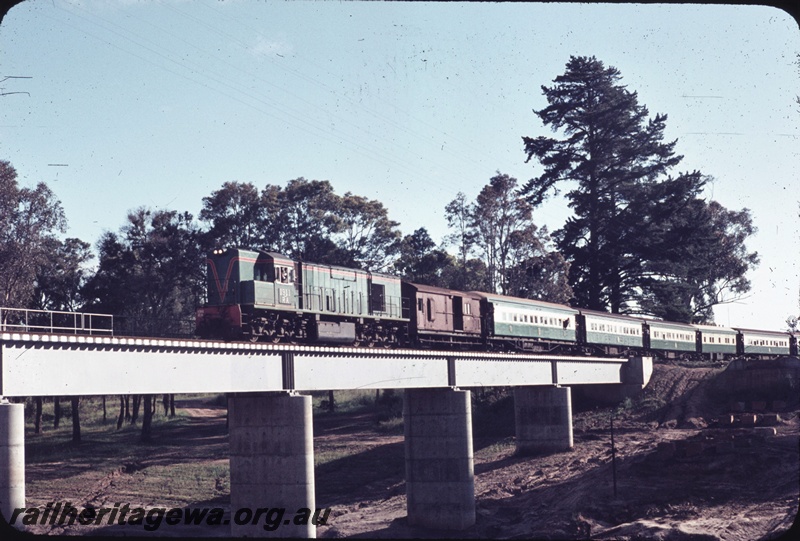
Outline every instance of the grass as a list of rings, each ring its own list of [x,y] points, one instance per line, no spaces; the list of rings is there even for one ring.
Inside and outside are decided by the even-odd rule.
[[[370,411],[375,405],[376,390],[338,390],[333,392],[335,408],[335,413],[350,413],[362,411]],[[330,413],[329,408],[329,391],[318,391],[311,393],[313,410],[315,414],[323,414]]]
[[[53,428],[53,400],[44,403],[42,434],[34,434],[33,417],[35,408],[32,402],[26,409],[26,483],[30,501],[35,505],[38,499],[68,501],[76,504],[108,496],[124,502],[176,506],[228,497],[230,491],[227,436],[223,419],[213,423],[199,423],[178,409],[172,418],[164,417],[160,400],[152,421],[152,442],[141,442],[141,410],[135,426],[126,421],[117,431],[116,419],[119,409],[118,397],[107,400],[107,414],[104,422],[100,397],[83,397],[80,404],[81,443],[72,442],[72,424],[69,400],[62,402],[62,418],[59,428]],[[214,401],[214,395],[199,395],[186,398]]]
[[[62,416],[60,428],[53,428],[53,403],[50,399],[44,403],[42,434],[33,434],[33,400],[26,407],[26,451],[28,499],[31,505],[43,505],[49,501],[71,501],[76,505],[92,501],[101,504],[124,502],[158,506],[184,506],[201,502],[227,503],[230,498],[229,448],[224,416],[208,419],[190,417],[180,409],[180,402],[188,400],[211,406],[226,404],[225,395],[180,395],[175,417],[165,417],[159,397],[152,428],[152,442],[141,442],[141,410],[135,426],[128,421],[117,431],[116,420],[119,410],[119,397],[107,397],[105,421],[100,397],[85,397],[80,400],[82,442],[73,444],[70,402],[62,399]],[[356,435],[348,437],[346,427],[357,418],[347,416],[356,413],[361,435],[403,435],[402,392],[382,389],[377,400],[375,390],[335,391],[337,410],[329,414],[325,402],[329,393],[312,393],[315,417],[328,423],[336,434],[342,429],[342,437],[315,440],[315,469],[330,487],[362,486],[390,474],[402,477],[404,469],[403,442],[363,446]],[[483,438],[485,446],[479,452],[507,451],[514,446],[508,435],[510,398],[506,393],[493,394],[483,391],[473,401],[473,419],[476,423],[475,436]],[[346,416],[340,423],[336,416]]]

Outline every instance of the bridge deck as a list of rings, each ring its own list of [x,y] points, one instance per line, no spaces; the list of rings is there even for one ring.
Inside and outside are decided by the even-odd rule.
[[[509,353],[333,347],[253,343],[233,343],[217,341],[23,333],[0,333],[0,396],[43,396],[214,392],[305,391],[319,390],[506,386],[647,383],[652,367],[650,360],[630,364],[629,359]]]

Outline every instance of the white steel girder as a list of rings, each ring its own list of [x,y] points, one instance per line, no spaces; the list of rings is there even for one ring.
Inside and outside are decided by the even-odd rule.
[[[296,391],[364,389],[462,387],[605,384],[646,384],[652,371],[652,362],[648,357],[631,362],[627,359],[504,353],[359,348],[239,343],[199,340],[182,340],[13,333],[1,333],[0,338],[0,396],[59,396],[82,395]]]

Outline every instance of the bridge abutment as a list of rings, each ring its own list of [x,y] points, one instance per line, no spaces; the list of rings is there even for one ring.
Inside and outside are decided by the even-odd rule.
[[[24,405],[10,403],[0,397],[0,511],[6,520],[10,519],[14,509],[25,507],[25,461],[24,438]]]
[[[406,389],[403,408],[404,422],[407,502],[408,522],[412,525],[447,530],[462,530],[474,525],[476,520],[471,411],[471,400],[469,391],[436,388],[432,389]]]
[[[518,387],[514,389],[514,399],[517,453],[522,454],[547,453],[571,450],[573,446],[571,391],[569,387],[553,386],[537,386],[533,387]]]
[[[284,392],[234,394],[229,397],[229,427],[230,451],[231,532],[233,536],[262,537],[289,537],[316,538],[316,527],[310,519],[304,524],[294,524],[295,512],[305,507],[313,514],[315,510],[315,495],[312,408],[310,396],[293,395]],[[270,510],[284,508],[286,514],[281,518]],[[253,512],[246,522],[247,513],[244,508]],[[258,516],[259,509],[267,509]]]

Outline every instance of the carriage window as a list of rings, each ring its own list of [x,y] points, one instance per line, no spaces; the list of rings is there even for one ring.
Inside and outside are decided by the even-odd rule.
[[[465,303],[463,307],[463,311],[464,315],[471,315],[471,306],[469,303]]]
[[[433,306],[432,299],[428,298],[427,301],[427,308],[428,312],[427,316],[429,321],[433,321]]]
[[[417,302],[417,308],[419,312],[424,312],[424,304],[423,299],[418,299]]]

